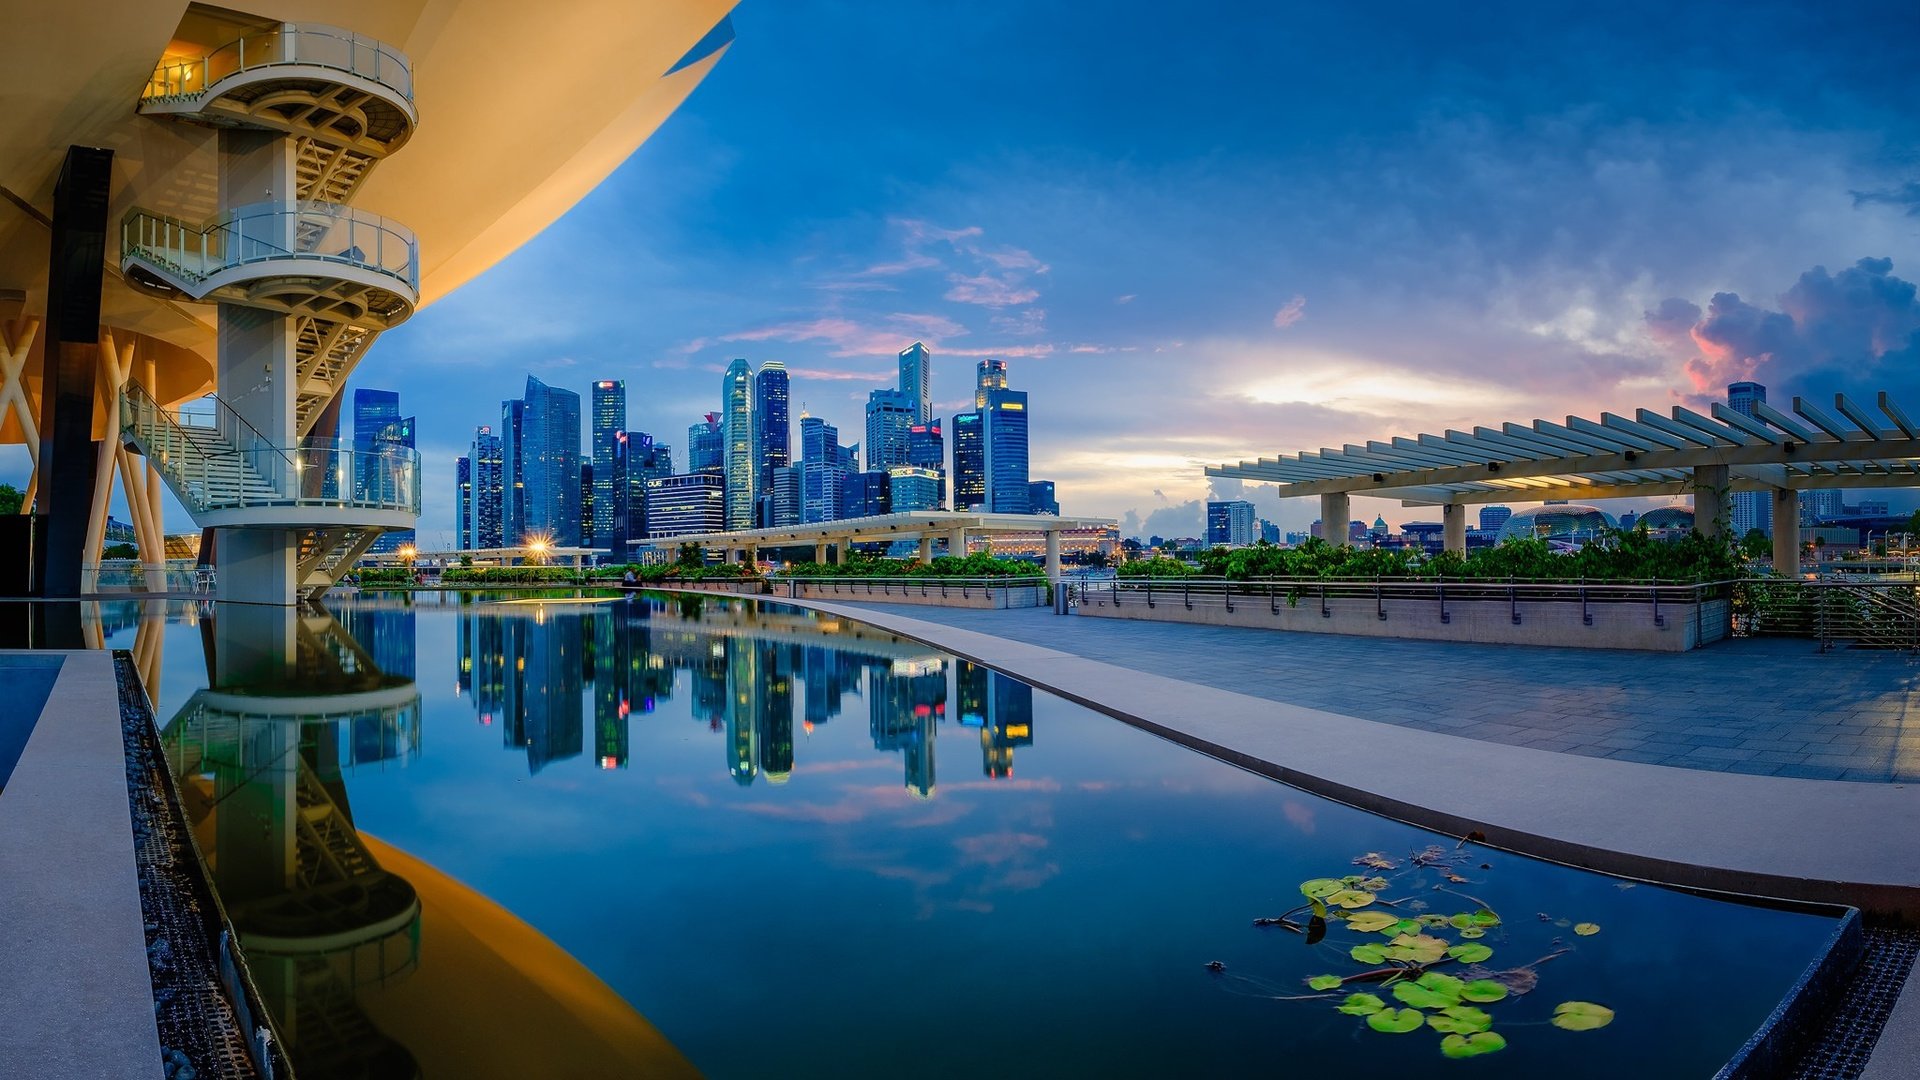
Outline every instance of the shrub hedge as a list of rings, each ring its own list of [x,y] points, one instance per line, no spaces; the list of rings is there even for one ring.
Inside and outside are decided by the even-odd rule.
[[[1718,581],[1750,576],[1745,558],[1729,539],[1709,539],[1696,532],[1678,540],[1661,540],[1639,530],[1610,530],[1594,542],[1570,552],[1555,551],[1544,539],[1513,539],[1493,547],[1472,550],[1465,555],[1333,546],[1317,538],[1292,549],[1263,544],[1235,549],[1216,547],[1199,555],[1197,565],[1166,557],[1124,563],[1117,571],[1121,577],[1330,578],[1371,578],[1375,577],[1524,580],[1659,580],[1681,582]]]

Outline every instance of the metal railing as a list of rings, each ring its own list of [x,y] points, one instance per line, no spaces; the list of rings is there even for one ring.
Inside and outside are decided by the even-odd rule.
[[[413,79],[410,60],[404,53],[388,45],[344,29],[316,23],[283,23],[224,44],[201,57],[162,59],[141,96],[142,100],[196,98],[236,74],[272,67],[294,65],[319,67],[348,73],[388,88],[410,103],[413,99]]]
[[[1438,621],[1451,623],[1451,604],[1466,602],[1497,602],[1507,604],[1513,624],[1523,624],[1525,606],[1543,603],[1579,603],[1585,624],[1592,625],[1595,605],[1644,604],[1655,626],[1664,626],[1673,607],[1727,597],[1732,582],[1687,583],[1652,579],[1632,581],[1446,579],[1442,578],[1275,578],[1233,579],[1195,576],[1172,578],[1121,578],[1065,581],[1071,606],[1096,600],[1116,606],[1139,605],[1151,608],[1170,603],[1191,611],[1197,604],[1220,606],[1231,612],[1247,606],[1265,605],[1273,615],[1285,608],[1317,609],[1321,617],[1332,617],[1331,601],[1370,600],[1379,619],[1389,618],[1389,603],[1413,601],[1438,605]]]
[[[951,598],[970,599],[980,595],[989,595],[995,590],[1033,590],[1037,596],[1045,598],[1049,586],[1046,578],[1029,576],[954,577],[916,576],[798,576],[774,575],[769,578],[774,595],[798,597],[802,586],[810,587],[813,591],[850,598],[912,595],[924,598]]]
[[[338,440],[311,440],[299,446],[276,446],[223,402],[214,401],[212,410],[166,410],[136,383],[128,382],[121,398],[121,428],[136,442],[191,512],[266,506],[344,506],[418,514],[420,507],[420,457],[416,450],[395,444],[368,451],[345,449]]]
[[[130,209],[122,219],[122,255],[137,258],[196,285],[224,271],[246,265],[293,259],[351,266],[391,278],[417,294],[419,285],[418,241],[412,231],[384,217],[341,203],[313,200],[258,202],[233,208],[207,223],[195,223],[137,207]]]
[[[1759,579],[1737,583],[1732,610],[1732,632],[1737,636],[1789,636],[1817,638],[1823,651],[1845,646],[1920,651],[1920,586],[1912,582],[1861,582],[1832,577],[1813,580]]]

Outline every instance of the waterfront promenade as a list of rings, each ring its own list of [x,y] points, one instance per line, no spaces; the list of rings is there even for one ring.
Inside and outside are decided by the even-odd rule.
[[[1197,684],[1391,724],[1492,742],[1583,756],[1713,771],[1816,779],[1900,783],[1920,781],[1920,659],[1898,651],[1846,650],[1822,654],[1814,641],[1797,638],[1733,639],[1684,654],[1430,642],[1053,615],[1049,609],[1003,611],[850,603],[846,607],[895,612],[952,628],[982,632],[1143,672],[1168,674]]]

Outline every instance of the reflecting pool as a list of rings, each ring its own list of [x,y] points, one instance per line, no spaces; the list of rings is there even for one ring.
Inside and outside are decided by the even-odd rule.
[[[1826,917],[1731,904],[1515,857],[1390,821],[1240,771],[980,667],[870,627],[802,609],[717,596],[366,595],[329,597],[327,610],[105,605],[104,642],[137,651],[200,844],[302,1080],[334,1076],[1173,1076],[1457,1069],[1488,1077],[1710,1076],[1761,1023],[1834,928]],[[1440,978],[1398,988],[1366,974],[1419,962]],[[1323,992],[1308,986],[1318,975],[1348,980]]]

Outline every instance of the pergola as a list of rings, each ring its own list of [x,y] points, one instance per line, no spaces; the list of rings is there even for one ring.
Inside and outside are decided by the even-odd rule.
[[[724,552],[729,561],[757,557],[758,549],[813,545],[815,562],[827,562],[829,544],[834,548],[836,562],[844,562],[849,546],[854,543],[918,539],[920,559],[931,560],[936,538],[946,536],[950,554],[965,555],[968,536],[1002,533],[1045,533],[1045,566],[1050,581],[1060,576],[1060,534],[1064,531],[1115,526],[1114,519],[1062,517],[1049,515],[1003,514],[962,511],[925,510],[763,529],[688,534],[649,538],[649,542],[664,546],[692,543]]]
[[[1877,394],[1877,415],[1843,394],[1835,396],[1832,413],[1796,396],[1789,414],[1758,401],[1751,416],[1715,402],[1707,415],[1676,405],[1667,416],[1642,408],[1632,419],[1604,412],[1597,421],[1570,415],[1563,424],[1542,420],[1380,441],[1206,468],[1207,476],[1276,483],[1282,497],[1320,495],[1323,539],[1344,544],[1352,494],[1399,499],[1405,505],[1440,505],[1446,550],[1465,551],[1466,504],[1693,494],[1697,527],[1710,536],[1723,530],[1731,491],[1772,491],[1775,567],[1784,573],[1798,572],[1799,527],[1796,491],[1804,489],[1920,486],[1920,428],[1886,392]]]

